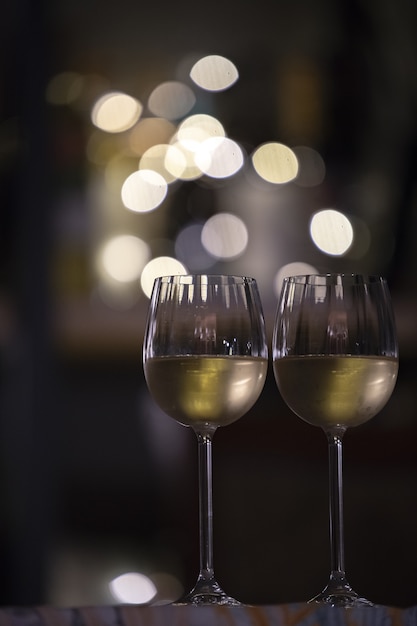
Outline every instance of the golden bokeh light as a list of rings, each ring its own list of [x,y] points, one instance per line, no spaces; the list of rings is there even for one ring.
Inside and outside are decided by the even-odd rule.
[[[127,604],[148,604],[157,594],[157,589],[153,581],[148,577],[138,572],[128,572],[115,577],[109,584],[110,590],[114,598],[118,603]]]
[[[142,290],[147,297],[150,298],[154,282],[157,277],[163,276],[187,274],[187,270],[184,264],[172,257],[166,256],[160,256],[149,261],[143,269],[140,280]]]
[[[211,177],[217,179],[229,177],[233,175],[241,169],[244,163],[244,156],[242,150],[236,142],[228,138],[222,137],[211,137],[200,144],[196,152],[195,161],[202,172]]]
[[[170,121],[164,118],[154,117],[146,117],[139,120],[130,132],[128,140],[129,146],[132,152],[139,156],[143,155],[148,149],[155,145],[169,143],[176,130],[176,126]]]
[[[168,81],[158,85],[151,93],[148,100],[148,108],[156,116],[170,120],[176,120],[181,118],[188,114],[194,106],[196,99],[192,89],[182,82],[176,81]]]
[[[99,263],[111,278],[122,283],[138,280],[142,272],[145,265],[149,259],[150,253],[149,246],[141,239],[132,235],[125,235],[114,236],[103,245],[102,249],[99,256]]]
[[[231,60],[219,55],[209,55],[198,60],[193,66],[190,72],[190,76],[196,85],[205,90],[214,92],[223,91],[229,88],[238,80],[239,76],[238,70]]]
[[[202,171],[198,166],[195,159],[195,153],[199,144],[191,141],[184,142],[178,141],[170,145],[166,153],[164,166],[172,176],[180,180],[189,181],[197,179],[202,176]]]
[[[248,243],[248,230],[242,219],[235,215],[228,213],[220,213],[213,216],[207,220],[202,229],[201,238],[204,247],[212,256],[221,259],[232,259],[236,258],[244,252]]]
[[[97,127],[104,131],[111,133],[115,133],[122,132],[132,127],[138,121],[143,110],[143,105],[136,99],[122,92],[111,92],[102,96],[96,101],[91,114],[92,123]]]
[[[121,195],[124,206],[129,210],[140,213],[154,210],[163,202],[167,194],[168,186],[166,181],[161,174],[152,170],[146,170],[144,169],[131,173],[124,182],[122,186]]]
[[[149,148],[142,156],[139,162],[139,170],[146,169],[155,171],[161,175],[165,179],[168,184],[177,180],[177,176],[170,171],[166,166],[167,161],[169,164],[169,157],[167,157],[168,151],[171,151],[171,159],[172,157],[172,147],[168,144],[158,144]]]
[[[258,147],[252,155],[252,162],[255,170],[260,177],[268,182],[276,184],[283,184],[292,181],[297,176],[298,170],[298,161],[294,151],[287,146],[283,144],[275,142],[268,142]]]
[[[324,209],[314,214],[310,222],[310,235],[315,245],[323,252],[332,256],[340,256],[346,253],[351,246],[353,241],[354,235],[352,224],[344,214],[334,209]]]

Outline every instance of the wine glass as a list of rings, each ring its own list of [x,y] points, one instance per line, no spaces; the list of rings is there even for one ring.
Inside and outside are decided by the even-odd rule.
[[[200,571],[195,586],[177,603],[184,604],[239,605],[238,601],[226,594],[216,580],[213,567],[212,440],[216,429],[238,420],[253,406],[263,389],[267,370],[267,347],[264,318],[256,281],[247,277],[216,275],[177,275],[156,278],[153,286],[144,341],[143,358],[145,377],[150,392],[163,411],[180,423],[195,430],[198,443]]]
[[[327,436],[329,457],[330,577],[325,589],[309,601],[342,607],[372,606],[371,602],[361,597],[352,589],[346,577],[344,559],[342,469],[342,440],[346,429],[366,422],[379,412],[390,398],[395,385],[398,369],[398,350],[394,318],[389,290],[386,282],[382,277],[357,275],[330,274],[295,276],[284,279],[273,332],[273,365],[276,382],[283,399],[295,414],[310,424],[321,427]]]

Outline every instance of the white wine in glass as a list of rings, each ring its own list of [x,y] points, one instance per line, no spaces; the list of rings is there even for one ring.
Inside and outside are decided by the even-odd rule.
[[[215,578],[213,560],[212,459],[212,439],[217,428],[238,420],[253,406],[263,389],[267,370],[267,347],[264,318],[256,281],[247,277],[216,275],[179,275],[156,278],[152,292],[144,340],[143,359],[145,376],[149,391],[162,410],[178,422],[194,429],[198,442],[200,559],[200,569],[196,584],[191,591],[178,601],[179,604],[206,604],[239,605],[239,601],[225,593]]]
[[[285,279],[277,311],[273,335],[273,367],[278,388],[284,400],[296,415],[311,424],[322,428],[327,436],[329,451],[329,494],[331,570],[328,585],[310,601],[342,607],[372,606],[372,602],[359,596],[351,587],[346,577],[344,559],[342,463],[342,439],[346,429],[367,422],[385,406],[394,389],[398,371],[398,349],[392,304],[387,283],[382,277],[336,274],[289,277]]]

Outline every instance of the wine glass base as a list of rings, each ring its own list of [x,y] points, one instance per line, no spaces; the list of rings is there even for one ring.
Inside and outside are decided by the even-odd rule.
[[[213,580],[205,581],[199,579],[193,589],[173,604],[177,606],[186,605],[211,605],[234,606],[241,606],[241,602],[226,594],[217,582]]]
[[[311,599],[309,603],[325,604],[333,607],[350,608],[371,607],[375,606],[372,602],[358,595],[351,587],[344,577],[334,577],[332,576],[328,584],[323,590],[323,591]]]

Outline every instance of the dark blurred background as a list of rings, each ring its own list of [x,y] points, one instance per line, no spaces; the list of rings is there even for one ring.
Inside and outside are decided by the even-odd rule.
[[[401,357],[398,384],[388,405],[372,422],[348,432],[345,439],[346,564],[350,583],[365,596],[384,605],[408,606],[416,603],[417,367],[417,181],[417,4],[409,0],[276,1],[190,3],[5,0],[0,45],[0,174],[1,178],[0,281],[0,603],[76,605],[115,602],[108,585],[118,575],[134,570],[150,577],[158,588],[158,601],[165,602],[193,583],[198,571],[196,437],[161,413],[147,393],[141,365],[141,347],[148,299],[138,278],[127,285],[104,284],[97,260],[102,244],[113,235],[131,234],[147,242],[151,257],[175,254],[174,239],[188,223],[201,223],[222,210],[238,215],[248,225],[249,245],[238,258],[213,262],[209,272],[245,273],[258,278],[270,335],[277,300],[276,273],[292,262],[308,263],[319,270],[386,274],[392,291],[398,327]],[[324,434],[294,417],[281,401],[271,371],[262,397],[246,417],[215,434],[214,451],[215,563],[218,578],[229,593],[248,603],[279,603],[309,599],[325,585],[328,575],[327,449]],[[137,168],[140,154],[128,147],[132,129],[111,135],[96,128],[90,118],[95,101],[108,90],[127,93],[144,104],[143,118],[152,116],[145,103],[157,85],[172,80],[186,81],[197,96],[193,111],[215,115],[249,156],[260,144],[271,141],[314,149],[326,174],[316,183],[251,184],[249,168],[216,183],[205,178],[173,183],[162,206],[147,214],[131,213],[123,206],[119,191],[124,177]],[[348,215],[359,235],[345,255],[330,255],[316,248],[309,235],[309,222],[315,211],[331,207]],[[239,80],[225,92],[207,93],[188,80],[190,61],[208,54],[224,55],[238,67]]]

